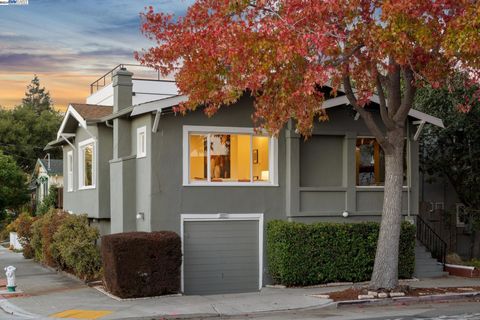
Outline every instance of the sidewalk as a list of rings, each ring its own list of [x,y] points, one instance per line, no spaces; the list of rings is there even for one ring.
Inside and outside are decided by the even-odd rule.
[[[119,319],[132,317],[206,315],[234,315],[259,312],[321,307],[330,303],[330,299],[321,299],[310,295],[328,291],[345,289],[345,287],[327,288],[292,289],[264,288],[261,292],[253,293],[201,296],[173,296],[121,301],[114,300],[95,289],[91,288],[76,280],[57,273],[45,268],[31,260],[25,260],[21,254],[11,252],[0,246],[0,270],[9,265],[13,265],[17,268],[16,275],[18,288],[27,296],[7,299],[7,302],[29,313],[44,317],[50,317],[55,314],[69,310],[78,310],[103,311],[110,312],[99,319]],[[3,272],[0,277],[4,278]]]
[[[84,310],[84,319],[120,319],[134,317],[148,317],[153,316],[178,317],[198,316],[239,315],[260,312],[270,312],[293,309],[320,308],[331,304],[331,300],[312,296],[324,293],[344,290],[350,286],[302,288],[263,288],[261,292],[253,293],[201,296],[170,296],[123,301],[117,301],[75,279],[57,273],[45,268],[31,260],[25,260],[21,254],[11,252],[0,246],[0,270],[9,265],[14,265],[17,269],[17,279],[18,289],[23,292],[25,296],[3,300],[3,306],[15,307],[26,315],[35,314],[34,318],[49,317],[64,312],[56,317],[67,318],[80,310]],[[407,282],[411,287],[446,287],[479,286],[480,280],[454,277],[447,277],[436,279],[427,279]],[[2,300],[0,296],[0,307],[2,307]],[[5,278],[2,271],[0,278]],[[90,316],[85,315],[90,312]]]

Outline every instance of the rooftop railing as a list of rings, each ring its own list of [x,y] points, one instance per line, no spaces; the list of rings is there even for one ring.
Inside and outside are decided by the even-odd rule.
[[[146,66],[133,64],[119,64],[92,83],[90,85],[90,95],[105,87],[112,83],[112,76],[115,71],[120,69],[125,68],[134,73],[133,79],[140,80],[170,81],[174,81],[174,77],[163,77],[160,72],[156,70]]]

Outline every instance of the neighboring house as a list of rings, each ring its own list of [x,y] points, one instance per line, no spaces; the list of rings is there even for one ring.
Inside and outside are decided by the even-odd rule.
[[[54,186],[60,189],[63,187],[63,159],[53,159],[47,158],[45,159],[37,159],[35,167],[31,177],[30,188],[32,192],[32,206],[33,212],[39,206],[48,195],[50,191],[50,187]],[[59,201],[59,208],[62,205]],[[62,193],[61,189],[59,192]]]
[[[97,224],[103,234],[131,231],[173,230],[181,236],[183,249],[182,290],[186,293],[209,293],[256,291],[269,281],[265,262],[265,222],[274,219],[308,222],[320,221],[345,222],[380,220],[383,200],[384,162],[383,152],[364,124],[348,105],[348,100],[342,94],[325,102],[330,121],[315,124],[312,136],[306,141],[295,132],[294,124],[290,123],[276,138],[263,134],[256,134],[252,126],[253,101],[246,96],[235,104],[221,109],[214,117],[208,119],[200,109],[183,116],[174,113],[172,108],[188,98],[178,95],[174,82],[162,80],[157,81],[132,78],[133,73],[118,67],[112,73],[112,83],[104,86],[86,99],[89,104],[70,104],[56,139],[49,146],[63,146],[65,184],[64,193],[64,208],[74,213],[88,213],[92,224]],[[419,183],[417,131],[426,123],[443,126],[440,119],[412,110],[407,125],[407,152],[403,193],[403,212],[406,219],[412,220],[419,212]],[[376,108],[375,96],[370,108]]]

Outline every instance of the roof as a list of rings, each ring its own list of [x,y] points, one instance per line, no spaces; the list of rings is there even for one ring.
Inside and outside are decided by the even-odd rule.
[[[179,103],[186,102],[189,98],[185,95],[176,95],[173,96],[156,100],[139,104],[134,106],[131,116],[134,116],[142,114],[151,112],[160,111],[164,109],[178,105]]]
[[[45,169],[46,170],[48,175],[63,175],[63,160],[61,159],[53,159],[47,160],[49,159],[38,159],[38,160]],[[49,167],[49,163],[50,161],[50,165]]]
[[[84,119],[87,121],[93,121],[101,119],[101,118],[106,116],[112,114],[113,110],[113,106],[107,106],[88,104],[75,103],[71,103],[70,106],[72,106],[82,117]]]

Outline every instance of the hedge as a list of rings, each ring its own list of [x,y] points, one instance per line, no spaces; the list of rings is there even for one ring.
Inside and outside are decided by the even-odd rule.
[[[312,285],[330,282],[347,281],[357,282],[369,280],[372,274],[379,229],[379,224],[371,222],[365,223],[323,223],[307,224],[275,220],[267,223],[267,255],[269,272],[275,283],[291,286],[304,285]],[[404,221],[401,228],[399,267],[399,278],[409,278],[413,275],[415,260],[414,250],[415,246],[415,226]]]
[[[136,232],[122,233],[103,236],[101,242],[101,247],[104,275],[104,282],[108,291],[122,298],[127,298],[155,296],[179,292],[180,286],[180,270],[182,258],[180,237],[176,233],[168,231],[150,232]]]

